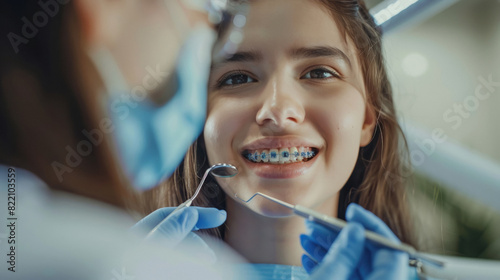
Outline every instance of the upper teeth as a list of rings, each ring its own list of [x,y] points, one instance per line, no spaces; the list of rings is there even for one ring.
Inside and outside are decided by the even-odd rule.
[[[312,148],[304,147],[290,147],[292,148],[269,149],[250,151],[248,151],[245,155],[247,159],[253,162],[262,162],[266,163],[269,162],[275,164],[281,164],[285,163],[298,162],[307,159],[312,158],[316,153],[310,149]]]

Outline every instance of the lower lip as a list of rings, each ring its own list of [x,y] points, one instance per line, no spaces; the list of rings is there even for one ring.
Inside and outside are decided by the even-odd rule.
[[[263,178],[272,179],[288,179],[298,177],[307,172],[309,168],[313,165],[318,156],[317,154],[315,157],[310,160],[306,162],[300,162],[284,164],[258,163],[254,163],[244,159],[245,164],[254,171],[256,175]]]

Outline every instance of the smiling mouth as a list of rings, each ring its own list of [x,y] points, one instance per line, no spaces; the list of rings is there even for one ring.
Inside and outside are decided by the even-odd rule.
[[[247,150],[243,151],[242,156],[249,161],[255,163],[280,164],[288,164],[300,162],[306,162],[310,160],[316,156],[319,151],[317,148],[307,147],[290,147],[288,148],[282,148],[255,150]]]

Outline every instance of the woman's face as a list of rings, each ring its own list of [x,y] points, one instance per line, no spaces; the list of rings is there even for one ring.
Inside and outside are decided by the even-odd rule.
[[[209,86],[209,97],[208,114],[204,135],[208,157],[211,165],[222,161],[237,166],[239,173],[235,178],[218,180],[225,193],[233,199],[235,192],[241,199],[247,199],[257,191],[291,203],[315,207],[329,198],[333,199],[348,179],[354,167],[360,147],[368,144],[371,139],[375,121],[372,113],[367,108],[364,100],[365,92],[362,73],[352,42],[344,37],[333,18],[323,7],[310,1],[300,0],[285,0],[263,1],[252,1],[250,14],[244,31],[245,37],[236,55],[226,61],[213,65]],[[282,210],[264,199],[254,199],[248,206],[256,212],[272,216],[286,214]]]

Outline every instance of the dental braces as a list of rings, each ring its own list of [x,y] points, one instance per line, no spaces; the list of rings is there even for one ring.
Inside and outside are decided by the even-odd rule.
[[[279,151],[277,150],[279,149],[264,150],[261,152],[256,151],[253,153],[248,153],[244,156],[249,160],[253,162],[265,162],[263,163],[272,162],[270,163],[299,162],[305,159],[309,159],[315,156],[316,154],[314,150],[308,151],[298,151],[296,148],[291,151],[287,149]]]

